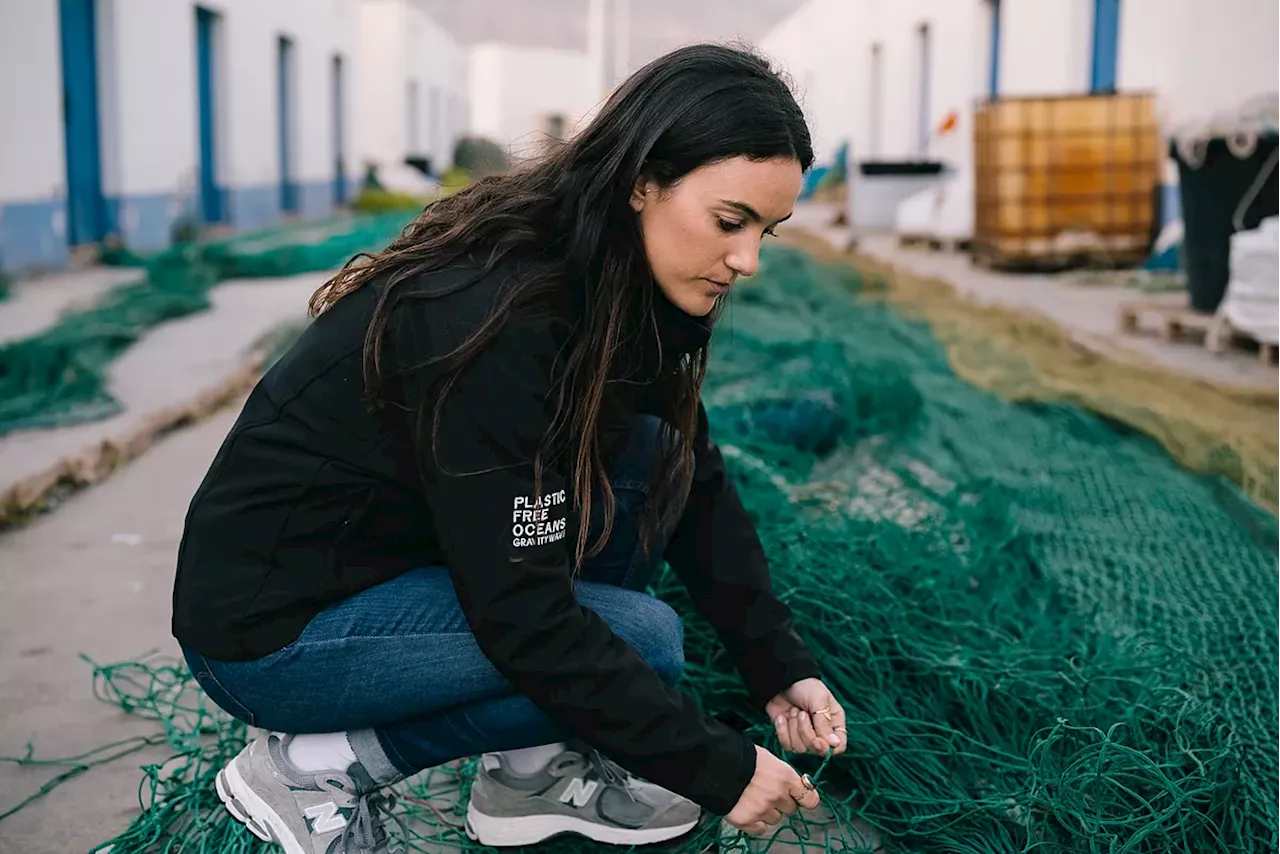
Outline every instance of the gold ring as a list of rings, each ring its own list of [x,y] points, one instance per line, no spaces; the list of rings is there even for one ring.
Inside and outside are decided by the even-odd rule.
[[[806,790],[811,791],[816,790],[816,786],[811,777],[806,773],[801,776],[801,780],[802,784]]]
[[[832,729],[835,732],[841,733],[847,736],[847,729],[843,727],[837,727]]]
[[[832,715],[830,707],[826,707],[826,708],[813,712],[814,715],[823,715],[829,722],[832,718]]]

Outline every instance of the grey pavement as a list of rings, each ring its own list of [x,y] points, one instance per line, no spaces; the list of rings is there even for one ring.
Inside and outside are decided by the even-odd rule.
[[[211,290],[212,309],[156,326],[112,363],[108,370],[110,392],[124,405],[124,413],[106,420],[50,430],[20,431],[0,438],[0,494],[15,483],[49,468],[61,460],[105,439],[128,434],[155,411],[191,400],[204,390],[219,384],[244,363],[252,347],[263,335],[285,323],[305,320],[309,296],[328,278],[323,272],[276,279],[248,279],[228,281]],[[0,318],[6,324],[30,324],[19,305],[0,307]]]
[[[135,719],[93,698],[91,668],[77,657],[83,652],[101,664],[127,660],[152,650],[178,654],[168,628],[175,557],[186,507],[238,410],[236,406],[158,443],[144,456],[103,483],[69,498],[57,511],[0,537],[0,706],[0,756],[22,755],[29,740],[40,758],[75,755],[113,741],[156,732],[156,724]],[[163,761],[170,752],[161,746],[88,771],[0,824],[0,852],[16,854],[67,854],[86,851],[123,831],[138,812],[137,792],[143,763]],[[37,790],[56,770],[18,767],[0,763],[0,813]]]
[[[64,312],[92,305],[102,294],[123,283],[140,280],[144,275],[140,269],[97,267],[24,279],[12,283],[10,297],[0,302],[0,345],[30,336],[52,325]]]

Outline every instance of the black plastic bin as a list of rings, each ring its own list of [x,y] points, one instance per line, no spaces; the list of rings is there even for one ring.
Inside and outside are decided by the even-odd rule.
[[[1234,219],[1237,207],[1280,142],[1276,135],[1259,137],[1256,148],[1248,157],[1241,159],[1233,155],[1222,138],[1208,141],[1204,162],[1196,169],[1183,160],[1175,145],[1171,147],[1171,154],[1178,164],[1182,215],[1184,226],[1183,263],[1187,276],[1191,309],[1204,312],[1214,312],[1224,296],[1230,274],[1230,237],[1235,232]],[[1242,219],[1246,229],[1256,228],[1265,217],[1277,216],[1280,193],[1277,170],[1273,170]]]

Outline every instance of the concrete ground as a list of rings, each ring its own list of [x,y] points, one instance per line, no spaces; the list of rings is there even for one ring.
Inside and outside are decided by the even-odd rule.
[[[211,291],[212,309],[154,327],[108,367],[110,392],[126,407],[123,413],[110,419],[53,430],[22,431],[0,437],[0,494],[10,486],[104,439],[125,435],[155,411],[188,401],[206,389],[217,385],[242,364],[256,340],[282,324],[305,319],[309,296],[328,278],[323,272],[276,279],[227,281]],[[22,295],[0,304],[0,330],[26,329],[24,338],[52,322],[68,300],[90,296],[96,284],[109,279],[98,269],[67,275],[55,294],[27,296],[45,279],[22,286]]]
[[[12,283],[10,297],[0,302],[0,345],[25,338],[52,325],[64,311],[92,303],[107,291],[121,284],[142,278],[141,270],[126,268],[97,267],[92,269],[72,271],[20,280]]]
[[[984,302],[1033,311],[1081,334],[1079,340],[1086,345],[1105,346],[1106,353],[1113,356],[1136,355],[1156,364],[1219,384],[1275,390],[1280,381],[1276,365],[1262,363],[1256,355],[1237,349],[1214,355],[1196,342],[1166,342],[1153,335],[1121,333],[1118,324],[1120,303],[1141,299],[1144,294],[1133,288],[1081,283],[1073,273],[1052,275],[1004,273],[974,267],[966,254],[902,248],[893,234],[856,234],[858,251],[912,273],[946,281],[962,293]],[[850,228],[830,225],[836,210],[828,205],[800,205],[791,223],[823,238],[840,250],[848,247],[856,235]]]
[[[22,755],[31,741],[39,758],[75,755],[113,741],[156,732],[155,724],[133,719],[93,698],[90,667],[76,656],[83,652],[101,664],[127,660],[152,650],[178,654],[169,631],[174,564],[186,507],[239,408],[234,406],[208,420],[156,444],[147,454],[103,483],[69,498],[57,511],[0,537],[0,708],[0,756]],[[161,746],[90,770],[0,824],[0,852],[16,854],[63,854],[83,852],[123,831],[138,812],[137,791],[141,764],[165,760],[170,752]],[[40,788],[57,770],[18,767],[0,762],[0,814]]]

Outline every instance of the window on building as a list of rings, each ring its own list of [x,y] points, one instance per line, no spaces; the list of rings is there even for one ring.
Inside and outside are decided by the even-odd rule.
[[[418,154],[420,147],[419,124],[419,101],[418,84],[416,80],[408,80],[406,88],[406,151],[411,154]]]
[[[928,24],[920,24],[918,30],[918,87],[917,142],[917,154],[922,158],[927,156],[931,134],[931,46],[930,29]]]
[[[870,160],[880,157],[882,152],[883,98],[883,47],[879,42],[871,45],[868,103],[869,108],[868,125],[869,132],[867,156]]]
[[[439,91],[437,87],[431,86],[428,92],[428,134],[427,143],[428,151],[434,160],[441,154],[442,139],[441,131],[443,122],[440,108]]]

